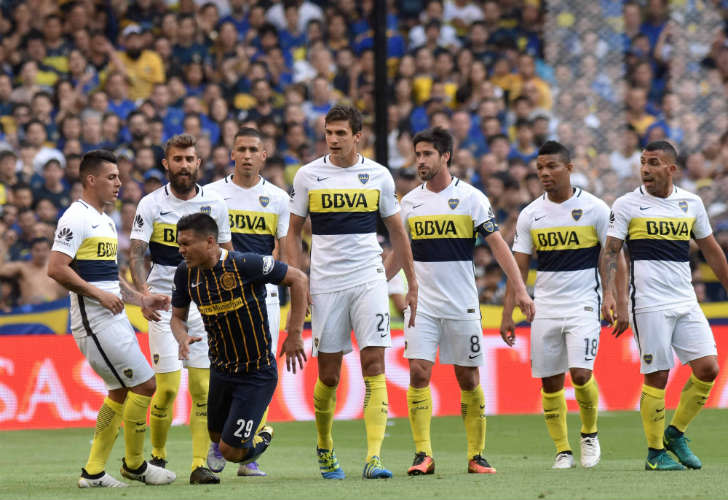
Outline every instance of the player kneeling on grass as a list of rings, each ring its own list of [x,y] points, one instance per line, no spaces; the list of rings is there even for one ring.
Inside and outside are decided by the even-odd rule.
[[[410,234],[415,273],[420,286],[416,326],[410,322],[410,310],[405,310],[405,356],[410,362],[410,386],[407,392],[408,410],[416,451],[413,464],[408,470],[409,475],[433,474],[435,467],[430,437],[432,402],[429,384],[438,346],[441,363],[453,364],[456,378],[461,389],[461,405],[467,440],[468,473],[496,473],[482,454],[485,444],[486,425],[484,394],[479,382],[479,366],[483,364],[481,319],[472,261],[476,234],[483,235],[516,291],[516,301],[529,318],[533,316],[533,302],[528,295],[512,255],[498,230],[489,201],[483,193],[451,175],[448,168],[452,154],[453,140],[448,132],[439,127],[418,133],[413,139],[419,177],[424,183],[404,196],[402,202],[403,219]],[[397,272],[396,256],[386,262],[388,279]]]
[[[186,321],[190,302],[194,302],[201,313],[208,337],[211,366],[208,399],[208,430],[212,441],[217,443],[224,458],[231,462],[248,463],[257,459],[268,447],[272,438],[272,427],[259,425],[277,385],[277,364],[270,347],[271,340],[265,307],[266,283],[283,284],[291,287],[291,314],[287,329],[288,335],[281,348],[281,355],[286,354],[287,369],[295,373],[297,360],[302,370],[305,358],[301,333],[307,306],[308,279],[305,274],[295,268],[274,260],[272,256],[227,251],[217,244],[217,225],[211,217],[202,212],[181,217],[177,225],[179,250],[184,259],[175,273],[171,327],[179,346],[180,359],[185,359],[189,354],[189,345],[202,339],[188,335]]]

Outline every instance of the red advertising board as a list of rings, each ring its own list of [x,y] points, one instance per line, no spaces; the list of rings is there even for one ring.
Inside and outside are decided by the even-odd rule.
[[[105,394],[104,384],[84,360],[70,335],[0,336],[0,430],[76,427],[94,426],[96,414]],[[486,364],[481,370],[481,382],[486,395],[486,410],[488,414],[541,413],[540,382],[530,376],[528,329],[520,329],[516,347],[508,348],[495,330],[486,330],[483,346]],[[629,410],[638,409],[641,383],[639,372],[639,353],[629,331],[618,339],[612,338],[606,328],[602,334],[595,370],[600,392],[600,410]],[[310,359],[304,371],[295,375],[286,372],[284,363],[279,364],[279,386],[274,397],[269,414],[270,421],[313,419],[312,392],[317,373],[315,360]],[[393,348],[387,351],[387,371],[390,417],[407,417],[406,394],[409,379],[407,361],[403,358],[404,338],[401,331],[393,331]],[[358,350],[344,357],[341,380],[337,396],[337,419],[361,418],[364,388],[359,365]],[[450,366],[435,365],[432,379],[433,415],[457,415],[460,410],[459,391]],[[728,326],[713,326],[718,347],[721,372],[706,407],[728,407]],[[680,390],[689,375],[689,367],[680,367],[671,373],[667,395],[667,406],[672,409],[677,405]],[[190,401],[186,389],[186,374],[183,369],[182,385],[174,414],[174,423],[185,423],[188,419]],[[567,398],[570,410],[577,411],[572,386],[567,385]],[[148,356],[146,334],[139,334],[141,347]],[[308,353],[311,346],[310,331],[304,334]]]

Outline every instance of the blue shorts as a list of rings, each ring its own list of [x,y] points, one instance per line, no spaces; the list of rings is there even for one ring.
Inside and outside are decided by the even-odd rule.
[[[238,375],[231,375],[222,373],[213,367],[210,368],[210,380],[208,398],[208,430],[213,433],[220,433],[224,442],[228,445],[235,448],[253,448],[253,438],[265,411],[270,403],[277,385],[278,374],[275,362],[269,367],[265,367],[260,370]]]

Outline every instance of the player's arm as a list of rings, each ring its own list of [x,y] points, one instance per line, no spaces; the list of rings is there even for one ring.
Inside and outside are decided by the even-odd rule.
[[[124,308],[124,304],[122,300],[112,293],[106,292],[84,280],[71,268],[72,257],[64,253],[57,251],[51,251],[48,264],[48,276],[53,279],[65,288],[78,294],[96,299],[101,305],[115,314],[121,313]]]
[[[600,259],[600,272],[602,281],[603,293],[602,315],[609,324],[619,321],[612,333],[618,337],[626,328],[625,324],[629,324],[625,313],[620,314],[617,304],[618,296],[622,296],[620,300],[625,300],[627,295],[626,288],[626,263],[622,254],[623,240],[613,236],[607,236],[605,244],[601,252]],[[618,278],[619,274],[623,277]],[[622,264],[620,267],[620,260]],[[626,316],[621,318],[619,316]]]
[[[289,265],[300,268],[300,264],[303,260],[302,238],[301,233],[303,226],[305,222],[305,218],[291,212],[289,222],[289,230],[288,235],[285,239],[286,251]]]
[[[193,337],[188,334],[187,321],[189,306],[184,307],[173,307],[170,323],[171,330],[179,346],[179,359],[184,360],[188,359],[189,355],[189,347],[191,344],[202,340],[202,337]]]
[[[282,345],[279,357],[286,355],[286,364],[287,370],[296,373],[296,360],[302,371],[306,358],[302,336],[303,325],[308,307],[308,279],[305,273],[294,267],[289,265],[285,275],[283,279],[280,283],[290,288],[291,307],[287,325],[287,336]]]
[[[233,246],[232,241],[227,241],[229,242],[219,243],[219,246],[229,251],[233,251],[234,250]]]
[[[132,287],[124,277],[120,275],[119,280],[122,299],[125,303],[141,307],[142,308],[149,308],[155,310],[169,310],[170,300],[170,296],[159,294],[142,294]]]
[[[711,234],[705,238],[695,240],[706,261],[713,271],[725,289],[728,290],[728,263],[724,253],[712,234]]]
[[[506,285],[500,330],[501,337],[507,345],[512,346],[515,344],[515,323],[513,320],[513,310],[515,306],[515,290],[509,279]],[[527,281],[531,255],[514,251],[513,255],[524,283]]]
[[[507,276],[507,287],[509,283],[512,288],[514,297],[514,302],[521,310],[526,317],[527,321],[532,321],[535,313],[535,307],[533,301],[527,291],[525,283],[515,259],[508,246],[503,239],[499,231],[493,231],[486,237],[486,241],[491,249],[494,257]]]
[[[408,290],[405,299],[405,304],[410,310],[410,315],[409,326],[414,328],[417,305],[418,286],[414,268],[412,252],[408,236],[406,232],[398,212],[388,217],[382,219],[389,233],[390,240],[392,247],[392,254],[397,255],[396,259],[404,271],[408,284]]]
[[[133,283],[134,286],[138,292],[144,295],[150,294],[151,292],[146,282],[148,272],[146,268],[145,255],[149,246],[147,241],[136,239],[130,239],[130,254],[129,265]],[[158,322],[162,318],[154,307],[142,306],[141,310],[145,320]]]

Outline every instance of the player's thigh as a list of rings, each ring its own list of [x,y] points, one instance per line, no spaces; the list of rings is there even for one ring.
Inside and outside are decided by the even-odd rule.
[[[673,335],[672,344],[676,354],[682,364],[707,356],[713,355],[717,355],[717,350],[715,341],[712,330],[704,314],[697,303],[679,311]]]
[[[443,329],[444,333],[440,341],[440,363],[445,364],[451,364],[464,367],[476,367],[484,365],[483,342],[483,334],[480,318],[460,320],[454,319],[447,319],[443,320]]]
[[[387,283],[383,280],[376,280],[362,285],[353,289],[350,316],[357,343],[360,349],[368,347],[391,347],[389,301]]]
[[[271,366],[239,377],[236,387],[232,390],[232,400],[222,433],[222,438],[225,443],[234,448],[249,448],[253,446],[253,438],[265,411],[270,403],[277,384],[277,369],[274,362]]]
[[[644,374],[671,369],[674,364],[672,345],[672,338],[675,326],[675,316],[668,310],[636,312],[629,317],[634,336],[640,352],[640,373]]]
[[[189,334],[194,337],[201,337],[201,340],[190,345],[190,349],[188,359],[182,362],[184,367],[191,368],[200,368],[207,369],[211,366],[208,354],[208,344],[207,333],[200,313],[196,305],[192,302],[189,309],[187,324]],[[175,345],[178,351],[178,344],[175,338]]]
[[[581,368],[593,370],[594,362],[598,352],[601,329],[601,324],[598,317],[594,315],[570,317],[566,320],[565,335],[565,340],[567,349],[568,363],[568,368]]]
[[[535,318],[531,325],[531,357],[532,375],[535,379],[548,377],[566,372],[568,368],[568,359],[566,345],[564,337],[564,318]]]
[[[404,357],[408,359],[422,359],[434,363],[435,361],[442,334],[441,321],[418,311],[414,328],[409,326],[410,312],[408,307],[404,313],[404,328],[405,342]]]
[[[271,301],[266,303],[268,322],[271,339],[270,349],[274,356],[277,355],[280,327],[280,305],[278,301]]]
[[[179,346],[171,330],[170,322],[171,318],[171,311],[157,311],[160,316],[160,321],[149,321],[148,333],[150,353],[152,361],[152,368],[157,373],[166,373],[180,370],[183,367],[182,362],[179,358]]]
[[[112,390],[124,387],[130,388],[141,384],[153,377],[154,373],[142,352],[131,324],[125,316],[115,316],[95,330],[95,334],[75,339],[79,348],[95,372],[103,379],[107,389]]]
[[[350,290],[339,291],[316,294],[312,294],[312,306],[311,319],[313,344],[312,355],[317,356],[318,352],[329,353],[343,352],[345,354],[352,351],[351,336],[351,323],[349,315],[351,304]]]
[[[220,372],[211,366],[208,394],[208,399],[207,424],[209,432],[220,434],[222,433],[229,414],[232,401],[232,393],[236,386],[236,382],[234,378]]]

